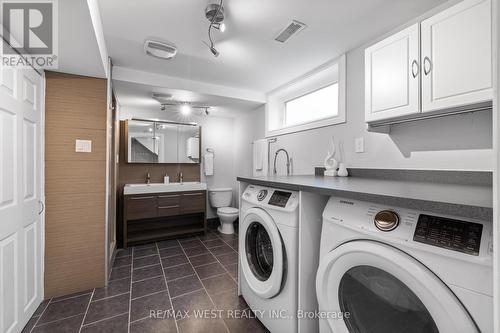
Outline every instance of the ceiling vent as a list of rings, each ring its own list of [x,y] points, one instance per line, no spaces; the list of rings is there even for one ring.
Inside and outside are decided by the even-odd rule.
[[[305,28],[306,26],[305,24],[296,20],[294,20],[277,35],[274,40],[283,43],[285,42],[293,36]]]
[[[161,103],[166,102],[164,101],[169,101],[172,99],[172,95],[167,93],[152,92],[152,98],[156,100]]]
[[[144,52],[148,55],[158,58],[163,59],[172,59],[177,53],[177,47],[172,43],[168,43],[150,40],[146,40],[144,44]]]

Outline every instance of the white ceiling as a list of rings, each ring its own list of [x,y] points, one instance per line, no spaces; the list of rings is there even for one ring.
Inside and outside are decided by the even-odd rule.
[[[66,73],[97,77],[105,77],[105,71],[102,62],[96,37],[92,23],[88,6],[87,1],[81,0],[65,0],[58,2],[58,25],[59,39],[59,67],[57,71]]]
[[[152,92],[172,94],[171,102],[188,102],[195,106],[211,106],[210,111],[210,116],[227,117],[233,117],[240,113],[255,109],[262,104],[261,103],[238,99],[220,96],[205,94],[186,90],[172,89],[161,87],[117,80],[113,80],[113,88],[117,98],[121,106],[148,111],[156,111],[160,110],[160,103],[152,98]],[[177,112],[179,108],[173,107],[169,107],[166,112]]]
[[[108,51],[115,65],[158,74],[238,88],[267,92],[307,72],[349,50],[406,22],[445,1],[441,0],[254,0],[225,0],[227,30],[224,34],[214,30],[215,45],[222,55],[215,59],[201,40],[207,40],[208,22],[203,15],[207,0],[153,0],[143,1],[99,0],[105,38]],[[150,37],[174,42],[179,48],[178,56],[172,61],[159,60],[143,54],[143,41]],[[308,24],[307,28],[284,44],[272,40],[293,18]]]

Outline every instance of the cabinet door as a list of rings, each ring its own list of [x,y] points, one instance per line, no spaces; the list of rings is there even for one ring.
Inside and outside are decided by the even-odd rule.
[[[192,192],[188,193],[183,193],[181,197],[181,214],[194,213],[198,213],[205,212],[206,205],[205,192]]]
[[[420,73],[419,25],[415,24],[381,41],[365,50],[365,121],[372,122],[420,112],[420,88],[419,79]]]
[[[150,196],[130,196],[126,198],[127,202],[126,213],[126,220],[144,219],[157,217],[157,200],[156,196],[152,195]]]
[[[492,100],[492,27],[491,0],[466,0],[422,22],[421,27],[422,43],[422,112],[457,107]]]

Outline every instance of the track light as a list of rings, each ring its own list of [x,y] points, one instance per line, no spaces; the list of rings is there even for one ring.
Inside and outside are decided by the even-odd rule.
[[[219,52],[215,49],[213,40],[211,34],[213,28],[215,28],[222,32],[224,32],[226,28],[224,22],[224,15],[223,0],[220,0],[219,4],[209,4],[205,10],[205,17],[209,20],[210,24],[208,28],[208,37],[210,44],[204,42],[209,48],[214,57],[219,57]]]
[[[190,114],[192,110],[191,106],[188,104],[183,104],[181,107],[181,111],[182,115],[186,116]]]
[[[211,48],[210,46],[210,49],[211,53],[215,56],[213,57],[217,57],[219,56],[219,52],[212,46]]]
[[[226,30],[226,26],[224,22],[218,24],[214,24],[214,27],[220,31],[224,33]]]

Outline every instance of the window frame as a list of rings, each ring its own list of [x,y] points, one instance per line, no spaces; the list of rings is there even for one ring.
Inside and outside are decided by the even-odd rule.
[[[267,97],[266,110],[266,137],[270,137],[319,128],[344,123],[346,122],[346,59],[345,54],[338,58],[324,65],[269,93]],[[286,103],[332,85],[338,83],[338,114],[334,116],[325,117],[298,124],[286,125],[285,119],[286,113]]]

